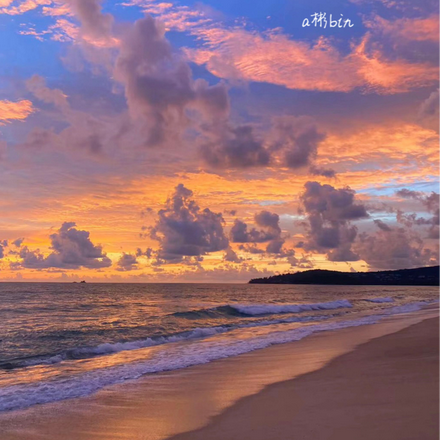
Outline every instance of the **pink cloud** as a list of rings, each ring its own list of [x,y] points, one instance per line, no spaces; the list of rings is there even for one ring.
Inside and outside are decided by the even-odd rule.
[[[0,14],[19,15],[37,8],[38,7],[43,5],[47,6],[53,4],[52,0],[27,0],[19,2],[17,6],[11,6],[14,1],[6,0],[0,0]]]
[[[439,38],[439,17],[436,15],[432,15],[426,18],[403,18],[392,21],[388,20],[377,15],[372,18],[363,22],[369,28],[376,32],[387,34],[397,39],[404,39],[410,41],[427,41],[438,42]]]
[[[412,63],[402,59],[390,59],[378,49],[374,47],[373,35],[367,32],[359,43],[352,43],[352,51],[347,55],[343,54],[327,39],[323,37],[311,43],[293,39],[278,29],[270,29],[264,32],[250,31],[242,27],[227,28],[220,23],[216,22],[201,9],[191,9],[185,6],[174,6],[169,3],[157,3],[147,0],[133,0],[126,5],[141,6],[145,12],[155,15],[163,22],[166,29],[191,33],[202,43],[199,47],[184,49],[189,59],[197,64],[205,65],[212,74],[229,80],[263,82],[284,86],[291,89],[348,92],[358,88],[365,91],[385,94],[405,92],[413,88],[432,84],[438,80],[438,67],[425,63]],[[385,20],[373,23],[392,33],[400,28],[401,36],[408,39],[425,40],[434,40],[439,18],[431,17],[426,19],[413,20],[405,19],[389,22]]]

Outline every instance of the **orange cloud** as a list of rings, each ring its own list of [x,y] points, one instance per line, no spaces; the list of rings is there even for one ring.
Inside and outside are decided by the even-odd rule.
[[[132,0],[127,5],[141,6],[145,12],[157,16],[164,24],[166,29],[190,33],[203,43],[202,47],[184,49],[190,60],[198,64],[205,65],[210,72],[221,78],[246,81],[265,82],[284,86],[291,89],[348,92],[358,88],[368,92],[387,93],[398,93],[407,91],[413,88],[432,84],[438,80],[438,67],[425,63],[411,63],[403,59],[390,60],[378,50],[369,50],[371,34],[367,33],[358,45],[353,44],[352,52],[347,55],[343,54],[324,37],[312,43],[292,39],[277,28],[264,32],[250,31],[240,27],[228,28],[224,27],[205,14],[203,10],[191,9],[185,6],[174,6],[169,3],[158,3],[142,0]],[[370,26],[374,32],[379,27],[393,33],[399,31],[401,36],[407,39],[432,40],[438,39],[438,17],[414,20],[404,19],[391,22],[378,18]]]
[[[284,86],[291,89],[347,92],[357,88],[382,93],[395,93],[404,92],[412,88],[430,84],[438,80],[438,67],[425,63],[410,63],[404,60],[389,60],[377,50],[367,54],[367,45],[371,35],[366,35],[358,46],[355,46],[351,54],[344,56],[323,37],[313,44],[290,39],[287,35],[273,31],[262,34],[241,29],[231,29],[209,28],[197,30],[199,37],[206,41],[207,49],[186,49],[187,56],[198,64],[205,64],[209,71],[218,77],[249,81],[266,82]]]
[[[367,87],[385,93],[393,93],[406,92],[412,88],[425,86],[434,83],[438,81],[438,67],[427,63],[411,63],[404,60],[386,60],[378,50],[374,50],[371,54],[367,54],[367,46],[370,35],[367,34],[352,55],[356,61],[358,73]]]
[[[0,100],[0,124],[14,120],[23,120],[27,118],[30,114],[34,112],[33,106],[31,101],[24,100],[13,102],[6,100]]]
[[[330,91],[350,91],[359,83],[356,73],[356,67],[352,60],[344,60],[335,49],[328,44],[324,38],[313,44],[291,40],[285,35],[277,33],[271,33],[261,34],[240,29],[229,30],[217,28],[203,30],[198,33],[207,43],[209,49],[187,49],[186,52],[191,60],[199,64],[205,64],[209,71],[219,77],[239,80],[265,82],[281,85],[294,89]]]

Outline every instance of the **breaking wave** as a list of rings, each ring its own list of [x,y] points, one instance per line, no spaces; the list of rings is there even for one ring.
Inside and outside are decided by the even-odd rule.
[[[386,309],[380,314],[367,316],[353,320],[312,324],[283,331],[275,331],[260,335],[256,335],[247,339],[233,338],[219,341],[215,338],[205,339],[203,343],[195,341],[189,344],[175,344],[156,355],[140,361],[89,371],[79,375],[74,375],[61,381],[49,380],[36,383],[16,385],[0,388],[0,411],[26,408],[34,405],[85,396],[93,393],[106,386],[111,385],[138,378],[146,374],[181,369],[194,365],[206,363],[216,360],[237,355],[278,344],[300,340],[314,333],[377,323],[386,315],[411,312],[421,309],[428,302],[419,302]],[[103,344],[99,346],[93,350],[115,350],[116,348]],[[215,332],[219,330],[214,328],[209,330]],[[122,347],[112,344],[120,349]]]

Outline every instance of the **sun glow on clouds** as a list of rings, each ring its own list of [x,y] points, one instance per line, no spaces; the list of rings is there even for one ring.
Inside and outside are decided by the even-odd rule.
[[[34,112],[33,104],[29,100],[25,100],[13,102],[6,100],[0,100],[0,123],[4,123],[9,122],[13,120],[23,120],[27,118],[30,114]]]
[[[206,7],[144,0],[127,1],[122,8],[140,8],[158,19],[142,18],[134,24],[118,18],[118,5],[102,4],[97,0],[57,2],[48,0],[0,1],[0,13],[26,17],[17,29],[19,34],[40,39],[43,52],[48,39],[56,40],[61,53],[40,53],[42,57],[61,57],[68,74],[60,71],[46,78],[36,66],[35,74],[15,81],[16,97],[0,100],[0,122],[15,136],[24,126],[28,134],[7,145],[1,140],[1,165],[8,171],[0,176],[2,209],[0,247],[0,265],[4,279],[64,279],[155,281],[245,281],[249,278],[316,267],[345,270],[362,270],[391,267],[397,260],[411,266],[435,263],[439,195],[428,192],[401,198],[394,196],[396,190],[423,183],[431,187],[438,182],[438,137],[433,120],[438,117],[438,66],[433,62],[432,49],[438,42],[438,16],[430,10],[419,16],[380,16],[362,9],[364,30],[355,37],[347,35],[348,44],[341,50],[340,39],[323,34],[320,38],[293,37],[284,29],[247,26],[237,21],[232,25],[218,13]],[[245,100],[255,92],[245,84],[258,82],[278,92],[251,97],[258,105],[250,107]],[[340,96],[351,97],[344,114],[337,119],[335,101]],[[182,37],[181,48],[172,47],[166,31],[174,31],[173,41]],[[28,23],[40,13],[44,16],[45,28]],[[371,117],[377,105],[386,107],[382,120]],[[385,243],[390,244],[379,261],[371,250],[382,249]],[[203,80],[206,71],[222,80]]]
[[[356,88],[383,93],[401,93],[414,87],[432,84],[438,80],[438,67],[422,63],[409,63],[402,59],[391,60],[378,50],[369,51],[368,44],[372,34],[367,34],[358,44],[353,40],[351,53],[344,55],[335,47],[330,39],[323,37],[312,43],[293,39],[278,29],[269,29],[264,32],[251,31],[239,26],[229,28],[215,22],[201,10],[193,11],[184,6],[174,6],[169,3],[159,3],[136,0],[131,3],[142,6],[144,11],[157,15],[164,23],[167,29],[189,32],[203,43],[199,48],[185,48],[189,59],[198,64],[205,65],[210,72],[219,77],[236,80],[266,82],[300,90],[338,91],[347,92]],[[398,37],[403,36],[409,40],[425,40],[438,41],[438,17],[433,16],[423,20],[411,19],[388,21],[376,16],[374,21],[367,21],[367,26],[375,30],[388,33]]]

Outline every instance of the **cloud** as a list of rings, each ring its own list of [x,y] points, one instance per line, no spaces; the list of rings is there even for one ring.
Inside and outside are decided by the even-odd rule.
[[[136,256],[131,254],[123,253],[123,254],[118,261],[116,267],[117,265],[116,270],[121,271],[130,271],[138,268],[137,267],[138,262]]]
[[[264,135],[257,136],[252,125],[240,125],[234,128],[228,123],[214,125],[209,128],[210,141],[203,144],[200,150],[200,155],[207,164],[214,168],[241,168],[269,166],[276,163],[283,167],[287,167],[291,169],[299,169],[311,164],[316,159],[319,143],[325,139],[325,134],[319,131],[315,122],[312,118],[304,116],[295,117],[291,116],[273,118],[271,130]],[[313,168],[318,171],[327,175],[335,175],[333,170]]]
[[[52,104],[56,107],[65,111],[69,109],[69,104],[67,100],[67,96],[59,89],[50,89],[46,84],[45,79],[38,75],[34,75],[25,82],[27,88],[35,97],[44,102]]]
[[[317,176],[321,176],[329,178],[334,178],[336,175],[336,171],[332,169],[328,168],[320,167],[321,166],[312,165],[309,169],[310,174]]]
[[[31,114],[35,111],[32,102],[28,100],[24,100],[13,102],[6,100],[0,100],[0,124],[5,123],[11,122],[13,120],[23,120],[27,118]]]
[[[257,166],[265,166],[269,164],[270,158],[269,152],[265,149],[261,141],[256,139],[252,126],[248,125],[243,125],[235,127],[231,127],[225,125],[216,129],[218,133],[213,140],[203,145],[200,150],[200,155],[207,164],[215,168],[243,168]]]
[[[228,27],[209,11],[199,6],[193,8],[166,3],[159,3],[142,0],[130,0],[128,4],[140,6],[144,11],[159,17],[167,29],[182,32],[187,32],[195,37],[199,43],[198,47],[185,49],[186,54],[193,62],[205,66],[210,72],[218,77],[236,81],[265,82],[297,90],[348,92],[359,89],[365,92],[386,94],[406,92],[411,89],[438,82],[438,68],[435,64],[410,62],[403,58],[395,57],[395,52],[389,57],[379,48],[376,28],[372,29],[357,40],[351,40],[351,50],[348,54],[338,49],[333,40],[321,37],[315,41],[306,41],[293,38],[278,28],[263,31],[251,30],[235,23],[233,27]],[[388,28],[399,30],[399,26],[403,28],[402,35],[407,38],[432,42],[435,37],[436,15],[419,19],[386,22]],[[432,10],[432,5],[420,6],[421,11]]]
[[[149,259],[152,258],[154,252],[152,248],[148,248],[144,251],[143,252],[141,248],[137,248],[136,251],[136,257],[139,257],[144,256]]]
[[[116,79],[124,84],[126,98],[131,114],[135,119],[140,118],[147,124],[149,132],[145,144],[152,146],[160,145],[179,138],[184,130],[189,126],[190,121],[187,111],[191,109],[202,110],[205,117],[215,117],[226,114],[230,108],[226,88],[221,84],[210,87],[204,80],[194,81],[190,67],[180,56],[172,51],[171,46],[165,36],[165,29],[149,15],[135,22],[126,32],[122,39],[119,54],[117,58],[114,73]]]
[[[350,0],[351,3],[362,5],[365,4],[377,5],[378,4],[395,12],[397,11],[402,12],[410,13],[413,15],[418,15],[426,13],[426,11],[432,11],[438,9],[438,2],[435,0],[419,0],[417,3],[412,0]]]
[[[12,240],[12,244],[16,247],[21,247],[22,243],[24,242],[24,238],[19,238],[17,239],[13,241]]]
[[[440,220],[440,203],[439,194],[435,192],[431,192],[428,196],[421,192],[403,188],[403,189],[396,191],[396,195],[403,198],[412,199],[419,201],[429,213],[433,214],[432,218],[426,219],[423,217],[419,217],[414,213],[408,215],[399,210],[397,216],[398,221],[408,227],[416,225],[420,226],[425,225],[430,225],[427,238],[438,239],[440,234],[439,226]]]
[[[392,231],[392,228],[390,227],[385,223],[379,219],[377,219],[373,221],[380,230],[388,232]]]
[[[372,269],[391,269],[412,268],[421,266],[438,264],[438,257],[436,253],[424,247],[423,241],[417,233],[403,228],[383,228],[383,225],[376,223],[381,229],[372,235],[365,233],[359,234],[359,239],[356,245],[356,250],[362,259],[368,263]]]
[[[325,134],[320,132],[317,127],[315,122],[312,118],[304,116],[298,117],[287,116],[275,118],[272,131],[273,141],[271,147],[271,151],[282,151],[283,156],[282,163],[289,168],[296,169],[309,165],[316,157],[319,143],[325,139]]]
[[[260,227],[260,230],[253,228],[249,231],[246,223],[239,219],[236,219],[230,231],[230,238],[233,243],[262,243],[279,238],[281,234],[281,230],[279,226],[279,217],[276,213],[272,213],[268,211],[262,211],[256,214],[254,218],[256,225]]]
[[[0,259],[4,258],[5,255],[4,248],[8,246],[8,241],[6,240],[1,240],[0,243]]]
[[[102,13],[101,6],[101,0],[68,0],[67,2],[71,7],[73,12],[81,23],[81,32],[86,39],[90,42],[95,42],[95,44],[108,45],[110,42],[110,47],[114,42],[112,34],[112,29],[114,20],[112,15],[108,13]]]
[[[367,209],[363,204],[355,203],[355,192],[348,187],[337,189],[330,185],[310,181],[305,184],[305,189],[300,199],[308,220],[308,230],[307,239],[303,246],[307,250],[314,250],[320,252],[327,252],[327,258],[331,261],[355,261],[360,258],[352,251],[351,247],[357,236],[357,228],[349,223],[352,221],[368,217]]]
[[[33,251],[29,250],[27,246],[21,248],[19,254],[21,260],[17,267],[35,269],[56,268],[71,269],[86,268],[95,269],[109,267],[112,263],[103,251],[101,245],[95,245],[90,241],[90,232],[83,230],[79,230],[75,228],[76,224],[73,222],[65,222],[57,232],[50,235],[52,253],[47,256],[45,256],[37,250]]]
[[[150,230],[150,237],[158,241],[160,246],[158,253],[158,259],[166,261],[180,261],[185,256],[200,256],[209,253],[227,249],[230,243],[224,233],[223,226],[224,221],[221,213],[212,212],[209,208],[201,209],[192,198],[193,192],[186,188],[183,184],[179,184],[170,198],[167,199],[165,208],[158,211],[158,218],[155,224]]]
[[[421,104],[419,112],[420,116],[432,116],[437,114],[438,116],[439,108],[439,91],[437,88],[437,90],[431,93],[430,96]]]
[[[85,151],[94,156],[111,150],[122,141],[122,135],[127,129],[126,118],[122,115],[117,115],[113,117],[99,116],[86,111],[75,110],[69,103],[67,95],[59,89],[52,89],[47,86],[44,78],[38,75],[34,75],[25,83],[28,90],[39,100],[52,105],[59,111],[60,115],[69,126],[57,133],[52,130],[37,127],[30,131],[23,145],[30,147],[54,147],[58,152],[63,148],[70,151]],[[128,124],[129,128],[134,128]]]
[[[396,191],[396,195],[400,197],[407,198],[419,199],[422,197],[423,193],[418,191],[411,190],[404,188],[403,189]]]
[[[371,36],[368,32],[358,44],[353,44],[352,52],[345,56],[327,39],[323,37],[312,43],[292,39],[276,30],[270,30],[263,33],[236,28],[232,29],[210,27],[206,29],[199,29],[193,32],[206,44],[202,48],[190,49],[186,51],[190,59],[196,63],[205,65],[209,71],[220,78],[271,83],[297,90],[307,90],[348,92],[357,89],[378,93],[398,93],[407,91],[413,88],[434,83],[438,75],[437,66],[427,63],[411,63],[402,58],[398,59],[389,59],[374,46],[374,42],[370,44]]]
[[[264,253],[275,254],[275,258],[286,258],[294,256],[294,251],[284,249],[285,239],[282,235],[282,231],[279,224],[280,219],[278,214],[264,210],[254,215],[254,222],[258,228],[248,229],[248,225],[240,219],[236,219],[230,231],[230,240],[234,243],[241,243],[240,250],[253,254],[260,254]],[[268,243],[264,251],[256,246],[257,243]]]
[[[160,280],[168,282],[172,279],[175,281],[196,282],[218,282],[220,279],[223,283],[232,282],[247,282],[249,279],[254,278],[266,277],[274,275],[274,272],[266,269],[260,269],[251,264],[245,262],[239,265],[228,263],[212,268],[206,269],[202,267],[195,266],[193,271],[189,271],[177,274],[169,274],[167,273],[165,277],[158,278]]]
[[[436,43],[439,39],[439,19],[438,15],[433,15],[423,18],[401,18],[390,21],[378,15],[373,15],[372,17],[364,21],[365,26],[373,31],[388,35],[398,41],[403,39],[410,41],[428,41]]]
[[[26,0],[22,1],[16,6],[10,6],[16,1],[12,0],[0,0],[0,14],[19,15],[32,10],[40,6],[45,5],[50,5],[53,3],[52,0]]]
[[[243,258],[239,257],[238,256],[234,250],[230,247],[228,247],[223,257],[223,261],[237,263],[241,263],[243,260]]]

